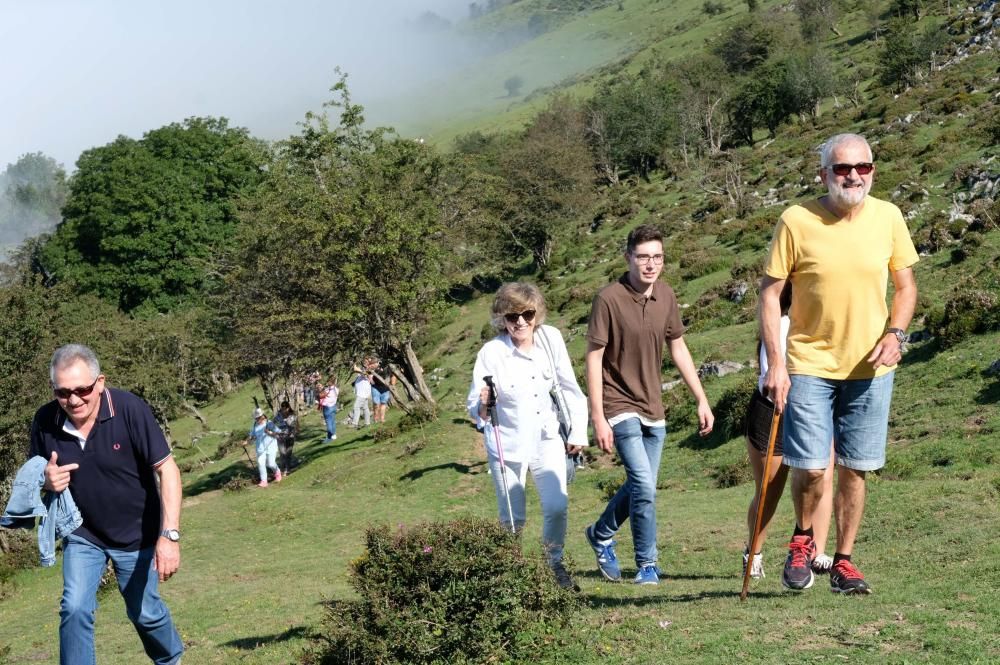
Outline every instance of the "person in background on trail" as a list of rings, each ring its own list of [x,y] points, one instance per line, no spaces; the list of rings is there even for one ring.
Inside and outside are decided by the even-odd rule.
[[[492,325],[499,334],[481,348],[476,358],[467,404],[471,417],[485,426],[485,445],[497,497],[500,521],[509,528],[511,521],[519,532],[526,522],[526,477],[530,471],[540,499],[543,517],[542,540],[548,562],[560,587],[573,589],[577,587],[562,563],[568,511],[566,454],[574,454],[587,444],[586,400],[577,382],[562,335],[557,328],[544,325],[546,306],[541,291],[532,284],[514,282],[503,285],[496,295],[492,308]],[[555,407],[550,391],[555,384],[561,389],[569,408],[572,424],[568,444],[562,441]],[[492,375],[496,389],[498,432],[494,432],[489,413],[489,389],[483,379]],[[500,440],[506,473],[501,473],[497,434]],[[507,512],[508,495],[513,516]]]
[[[659,581],[656,523],[656,485],[666,427],[661,388],[661,366],[664,341],[679,373],[696,400],[700,436],[706,436],[713,430],[714,418],[683,335],[684,330],[673,289],[659,279],[664,264],[663,235],[655,226],[641,225],[628,234],[625,254],[628,270],[616,282],[603,288],[593,300],[587,335],[586,374],[594,435],[600,449],[607,453],[616,450],[626,471],[626,480],[595,523],[585,529],[585,536],[595,553],[600,573],[611,582],[621,580],[613,536],[630,519],[637,569],[635,584],[656,585]]]
[[[278,445],[278,465],[283,475],[288,475],[293,465],[293,450],[299,431],[299,423],[296,414],[288,401],[283,401],[279,410],[274,419],[274,424],[278,431],[277,439]]]
[[[365,426],[371,425],[371,411],[369,403],[372,396],[372,386],[371,382],[370,371],[356,365],[353,368],[355,375],[351,382],[355,392],[355,399],[353,405],[351,422],[355,429],[360,429],[360,420],[363,412],[365,421]]]
[[[396,376],[392,374],[387,365],[377,358],[371,357],[366,364],[371,381],[372,399],[374,410],[373,418],[376,423],[384,423],[392,395],[390,386],[395,386],[397,381]]]
[[[748,537],[743,554],[743,569],[744,573],[749,561],[749,549],[758,508],[758,497],[761,488],[774,405],[762,392],[768,365],[762,342],[758,342],[758,352],[760,367],[758,383],[750,402],[746,419],[747,451],[755,481],[755,491],[747,512]],[[759,531],[758,548],[753,557],[751,572],[751,577],[759,579],[765,577],[761,551],[766,538],[767,530],[784,490],[788,469],[782,462],[781,424],[779,424],[768,484],[768,494]],[[823,477],[823,495],[816,508],[813,519],[817,552],[812,562],[812,570],[817,573],[826,573],[831,569],[833,558],[825,553],[825,549],[833,505],[833,467],[831,462]],[[791,303],[791,283],[787,282],[780,295],[781,312],[781,334],[786,337],[789,326],[788,310]],[[782,336],[782,351],[786,347]]]
[[[254,422],[243,445],[247,445],[251,440],[255,442],[260,481],[257,486],[264,488],[268,487],[268,469],[274,473],[274,481],[280,483],[282,479],[282,473],[276,463],[277,451],[278,447],[276,438],[279,433],[277,426],[267,418],[262,409],[256,407],[253,412]]]
[[[327,432],[325,441],[329,442],[337,440],[336,427],[336,420],[337,406],[339,398],[339,388],[337,384],[337,379],[335,375],[330,375],[327,385],[320,388],[318,394],[318,407],[321,411],[325,422]]]
[[[317,387],[321,380],[321,375],[317,370],[309,373],[304,383],[303,396],[304,402],[306,407],[310,407],[318,400],[318,392]]]
[[[44,472],[44,489],[57,494],[69,488],[83,519],[82,525],[63,540],[63,592],[60,606],[59,643],[61,665],[76,665],[96,662],[94,634],[98,586],[109,559],[112,563],[127,615],[139,635],[149,661],[161,665],[180,663],[184,646],[157,586],[172,577],[180,567],[181,476],[169,446],[147,403],[132,393],[107,386],[96,356],[89,347],[73,343],[57,348],[50,362],[50,379],[55,399],[37,410],[32,425],[28,458],[38,455],[49,460]]]
[[[760,328],[769,366],[763,390],[783,415],[783,462],[792,468],[792,489],[796,519],[781,582],[791,590],[810,588],[814,579],[811,564],[816,552],[813,517],[823,493],[823,479],[833,445],[838,481],[834,504],[836,520],[836,549],[830,575],[831,591],[846,594],[868,594],[872,590],[851,557],[864,509],[866,473],[884,466],[893,377],[918,297],[912,266],[919,260],[901,212],[895,205],[869,196],[875,169],[871,150],[865,138],[855,134],[838,134],[822,145],[819,177],[828,190],[824,197],[785,209],[774,232],[761,289]],[[786,353],[781,350],[780,294],[787,280],[794,286]],[[890,274],[895,288],[890,311],[884,299]]]

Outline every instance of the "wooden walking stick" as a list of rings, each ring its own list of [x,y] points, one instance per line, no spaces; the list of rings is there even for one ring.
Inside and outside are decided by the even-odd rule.
[[[776,407],[772,417],[760,491],[757,498],[758,504],[753,529],[746,568],[744,572],[742,588],[740,600],[744,602],[747,596],[754,555],[757,551],[760,532],[770,475],[770,471],[774,448],[781,418],[781,414]]]

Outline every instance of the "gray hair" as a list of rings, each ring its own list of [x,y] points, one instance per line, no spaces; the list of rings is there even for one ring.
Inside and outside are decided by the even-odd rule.
[[[66,344],[55,350],[50,363],[50,381],[54,386],[56,372],[69,366],[78,361],[84,362],[91,371],[91,378],[96,380],[100,374],[100,365],[95,353],[91,348],[81,344]]]
[[[860,143],[864,145],[867,150],[869,157],[869,161],[873,161],[872,150],[866,139],[862,135],[851,133],[842,133],[834,136],[827,140],[820,148],[821,168],[825,168],[830,166],[833,153],[840,145],[848,143]]]

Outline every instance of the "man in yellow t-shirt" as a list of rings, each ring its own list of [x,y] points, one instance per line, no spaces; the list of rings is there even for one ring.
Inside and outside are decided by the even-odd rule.
[[[763,388],[784,416],[783,433],[784,463],[793,469],[792,491],[797,520],[781,582],[791,590],[809,589],[815,579],[810,563],[816,551],[812,530],[812,514],[821,497],[823,473],[830,460],[830,445],[834,446],[838,483],[835,504],[837,543],[830,578],[832,592],[850,594],[872,592],[851,558],[864,507],[866,472],[883,467],[893,376],[918,295],[912,269],[918,258],[901,213],[895,205],[868,196],[875,170],[868,141],[856,134],[838,134],[822,145],[820,177],[828,192],[820,199],[786,209],[776,227],[761,287],[761,334],[770,367]],[[787,280],[793,285],[786,358],[781,352],[779,295]],[[895,289],[890,313],[884,297],[890,275]]]

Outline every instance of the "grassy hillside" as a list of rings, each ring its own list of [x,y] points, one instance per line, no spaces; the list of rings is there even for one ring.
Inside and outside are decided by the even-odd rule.
[[[801,596],[783,591],[779,578],[783,547],[793,520],[790,501],[783,501],[765,552],[766,578],[756,583],[747,603],[738,602],[745,511],[752,492],[742,439],[718,434],[697,440],[690,402],[682,390],[665,393],[671,427],[664,450],[658,499],[659,543],[666,582],[655,589],[606,583],[597,574],[582,534],[624,473],[612,457],[593,455],[571,489],[567,552],[586,604],[568,630],[552,637],[543,661],[569,663],[1000,663],[1000,544],[1000,467],[996,443],[1000,425],[1000,376],[986,371],[1000,356],[1000,331],[971,334],[951,346],[926,336],[912,345],[897,374],[886,469],[870,475],[868,503],[855,557],[876,592],[865,598],[834,597],[823,579]],[[690,330],[686,338],[696,362],[733,359],[747,366],[741,373],[704,381],[713,403],[754,374],[754,289],[739,303],[726,296],[733,283],[753,281],[777,215],[787,203],[817,196],[815,147],[835,131],[857,130],[871,137],[879,164],[874,193],[899,204],[925,254],[915,268],[921,295],[915,332],[935,321],[955,294],[994,287],[1000,264],[997,188],[987,195],[979,183],[997,180],[997,145],[983,138],[996,111],[998,84],[995,53],[987,50],[936,72],[922,85],[900,95],[872,90],[859,107],[829,105],[818,119],[783,127],[775,137],[700,166],[625,184],[605,195],[599,209],[561,232],[551,262],[536,279],[550,300],[550,322],[564,330],[579,374],[589,301],[595,291],[625,269],[619,253],[627,229],[645,220],[660,224],[669,236],[665,278],[676,286]],[[336,444],[324,444],[320,417],[311,411],[298,452],[304,464],[282,483],[263,490],[251,487],[248,459],[229,442],[248,427],[253,387],[202,410],[209,429],[188,418],[172,424],[185,484],[183,568],[163,589],[188,648],[185,663],[291,663],[322,626],[325,600],[349,598],[348,563],[360,555],[365,526],[495,514],[495,501],[480,440],[463,411],[475,351],[483,341],[489,293],[452,306],[418,343],[441,411],[436,421],[403,432],[398,409],[384,430],[341,431]],[[624,13],[612,6],[574,19],[544,39],[549,44],[579,44],[587,33],[635,34],[636,61],[655,48],[679,53],[697,46],[728,17],[698,17],[699,3],[626,0]],[[56,655],[60,577],[59,568],[25,570],[3,589],[0,649],[7,645],[9,662],[52,662]],[[508,111],[501,84],[529,43],[491,71],[470,73],[470,81],[490,103],[470,110],[455,102],[456,117],[444,134],[482,126],[508,126],[531,111],[530,102]],[[116,593],[104,594],[98,617],[99,661],[113,665],[137,662],[138,645]],[[846,61],[869,62],[873,56],[859,23],[847,16],[836,44]],[[742,218],[731,213],[723,186],[726,167],[736,167],[753,210]],[[539,555],[540,515],[532,497],[524,546]],[[623,532],[618,554],[628,573],[632,559],[631,538]],[[625,48],[617,41],[595,63]],[[668,365],[663,380],[678,378]]]

